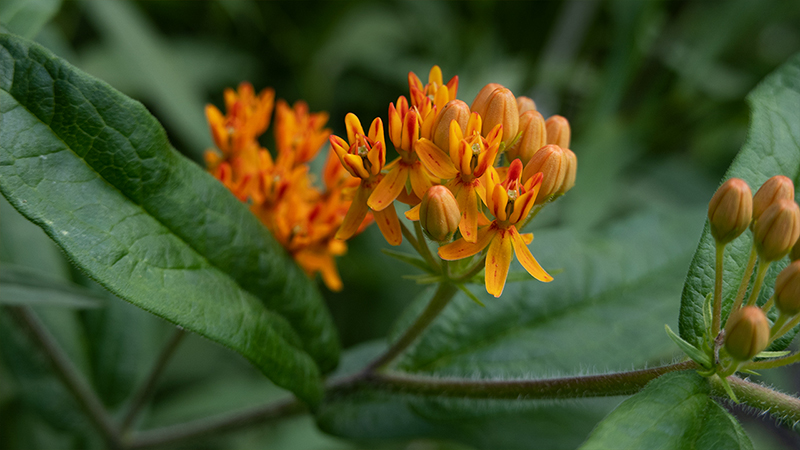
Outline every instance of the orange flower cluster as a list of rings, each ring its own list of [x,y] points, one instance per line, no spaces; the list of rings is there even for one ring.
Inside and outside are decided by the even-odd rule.
[[[205,112],[217,150],[208,150],[205,155],[208,170],[241,200],[248,202],[253,211],[310,277],[319,272],[327,287],[336,291],[343,287],[333,258],[346,252],[346,243],[335,236],[351,206],[352,191],[359,183],[347,175],[335,154],[330,151],[322,173],[323,188],[316,186],[307,163],[315,158],[332,132],[325,127],[328,120],[328,113],[310,113],[306,102],[298,101],[292,107],[282,100],[274,103],[275,94],[272,89],[264,89],[257,96],[251,83],[242,82],[236,91],[227,88],[224,93],[226,111],[224,115],[214,105],[207,105]],[[268,129],[269,123],[275,106],[275,121],[274,132],[276,153],[275,157],[258,143],[258,138]],[[354,226],[354,233],[364,229],[373,218],[365,215]]]
[[[359,230],[370,210],[389,244],[398,245],[402,242],[401,228],[394,205],[395,199],[412,207],[405,215],[412,220],[419,220],[419,203],[431,186],[444,185],[451,191],[457,201],[461,216],[458,226],[461,238],[440,248],[439,256],[446,260],[458,260],[480,253],[487,247],[485,270],[487,292],[497,296],[502,293],[513,253],[533,277],[545,282],[553,280],[540,266],[527,247],[532,239],[532,234],[520,234],[518,230],[528,219],[535,205],[541,205],[565,193],[574,186],[577,161],[574,153],[569,150],[570,130],[568,121],[559,115],[544,119],[530,98],[515,97],[511,91],[494,83],[483,88],[470,106],[457,98],[458,76],[445,84],[439,66],[433,66],[425,86],[413,72],[409,74],[410,102],[404,95],[389,105],[388,135],[399,157],[386,165],[386,142],[382,119],[374,119],[366,134],[358,117],[351,113],[345,117],[347,139],[332,135],[330,141],[343,166],[358,184],[351,206],[336,236],[347,240]],[[438,235],[449,235],[444,229]]]

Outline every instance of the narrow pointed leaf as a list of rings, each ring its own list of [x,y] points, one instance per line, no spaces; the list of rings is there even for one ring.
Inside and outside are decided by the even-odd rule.
[[[106,288],[127,301],[241,353],[279,385],[314,403],[321,395],[320,371],[331,370],[338,360],[338,342],[332,321],[314,285],[287,256],[258,220],[215,179],[171,148],[163,129],[141,104],[126,97],[106,84],[83,73],[36,44],[10,35],[0,35],[0,190],[14,207],[42,228],[69,255],[73,262]]]

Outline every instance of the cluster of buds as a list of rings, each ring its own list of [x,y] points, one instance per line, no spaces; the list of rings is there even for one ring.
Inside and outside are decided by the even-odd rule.
[[[351,206],[335,237],[346,240],[359,230],[370,211],[387,242],[398,246],[407,232],[396,214],[395,201],[410,206],[405,218],[419,222],[427,237],[439,243],[438,256],[444,260],[460,260],[480,254],[479,263],[484,264],[486,289],[496,297],[502,293],[513,254],[533,277],[546,282],[552,280],[527,249],[533,235],[518,232],[542,206],[570,190],[575,184],[577,158],[569,148],[570,130],[568,121],[559,115],[544,119],[531,99],[517,96],[499,84],[487,84],[469,106],[457,98],[458,76],[444,83],[440,67],[433,66],[425,85],[413,72],[409,74],[409,97],[401,96],[388,107],[388,136],[399,156],[386,164],[387,145],[381,118],[374,119],[366,133],[356,115],[349,113],[345,119],[347,138],[330,136],[332,148],[355,183]],[[427,252],[427,243],[412,242],[421,253]]]
[[[717,190],[709,204],[708,214],[710,231],[717,244],[717,259],[712,328],[708,330],[709,353],[714,354],[724,348],[719,360],[718,373],[727,376],[742,368],[749,369],[760,367],[755,363],[747,363],[764,351],[772,342],[787,333],[800,322],[800,267],[798,238],[800,234],[800,208],[795,201],[795,187],[789,178],[780,175],[771,178],[764,183],[753,197],[747,182],[736,178],[729,179]],[[718,335],[721,315],[721,291],[723,272],[723,258],[725,246],[748,230],[752,231],[753,241],[750,259],[745,270],[724,329]],[[771,264],[782,259],[789,254],[792,261],[777,277],[773,296],[761,306],[756,305],[767,271]],[[778,312],[777,317],[771,325],[767,315],[774,306]],[[756,276],[746,302],[745,297],[757,261]],[[795,357],[783,359],[786,364],[794,361]],[[773,365],[781,365],[781,362],[769,362]]]
[[[334,237],[352,204],[352,190],[358,185],[347,174],[334,153],[330,151],[322,173],[323,186],[316,186],[308,165],[318,154],[332,132],[325,127],[328,119],[327,113],[310,113],[306,102],[298,101],[292,106],[282,100],[274,103],[275,93],[271,88],[256,94],[251,84],[242,82],[236,91],[227,88],[224,93],[226,114],[212,105],[206,106],[206,115],[216,148],[205,153],[208,170],[241,200],[248,203],[251,209],[310,277],[320,272],[325,285],[332,290],[339,290],[343,287],[333,257],[346,253],[345,241]],[[274,130],[276,157],[259,144],[259,137],[268,129],[274,106],[275,110]],[[354,233],[364,229],[373,218],[365,215],[355,225]]]

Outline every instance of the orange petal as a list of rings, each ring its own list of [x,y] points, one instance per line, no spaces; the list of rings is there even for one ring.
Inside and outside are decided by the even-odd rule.
[[[364,135],[364,131],[359,119],[356,115],[352,113],[348,113],[345,118],[345,122],[348,138],[348,142],[352,144],[357,141],[355,135]]]
[[[457,95],[458,87],[458,77],[457,75],[453,77],[452,77],[450,81],[446,85],[450,95],[450,100],[456,99]]]
[[[522,266],[536,279],[543,282],[549,282],[553,280],[553,277],[546,272],[532,255],[525,242],[525,238],[513,227],[509,227],[513,244],[514,251]],[[530,239],[532,240],[532,235],[530,235]]]
[[[477,112],[473,112],[470,116],[469,121],[468,119],[467,129],[465,133],[466,136],[470,136],[476,133],[480,135],[482,124],[482,120],[480,116]]]
[[[397,197],[403,188],[408,177],[408,166],[401,164],[396,164],[392,170],[383,177],[368,199],[368,206],[374,211],[380,211],[388,207]]]
[[[474,243],[467,242],[463,237],[451,243],[439,248],[438,255],[445,260],[460,260],[474,255],[482,251],[490,243],[497,232],[497,229],[490,226],[481,229],[478,233],[478,240]]]
[[[413,72],[409,72],[408,77],[409,89],[414,88],[414,87],[420,90],[423,89],[423,85],[421,81],[417,75]]]
[[[419,124],[417,118],[417,114],[414,110],[410,110],[404,119],[401,137],[401,143],[400,148],[407,152],[412,152],[414,144],[419,138]]]
[[[458,156],[460,142],[463,138],[463,134],[460,126],[456,120],[451,120],[449,131],[449,149],[444,149],[449,152],[451,158],[454,163],[459,160]]]
[[[355,177],[365,178],[369,178],[370,174],[364,167],[362,159],[358,155],[346,154],[342,158],[342,163],[345,168]]]
[[[390,203],[389,206],[381,211],[373,211],[373,214],[375,221],[384,237],[390,245],[396,246],[402,244],[402,234],[398,218],[393,204]]]
[[[476,242],[478,237],[477,232],[478,213],[477,194],[475,190],[472,186],[465,186],[459,194],[461,200],[460,204],[463,205],[462,210],[462,217],[459,226],[459,230],[461,231],[463,238],[469,242]]]
[[[377,175],[382,169],[385,163],[385,155],[386,155],[384,143],[382,142],[376,142],[371,149],[367,152],[367,157],[370,162],[371,166],[369,172],[373,175]]]
[[[437,146],[432,141],[423,138],[418,141],[415,147],[415,150],[420,159],[434,176],[444,179],[450,179],[455,177],[458,173],[455,168],[451,159]]]
[[[409,178],[411,185],[413,191],[417,197],[422,198],[430,187],[433,185],[422,164],[418,161],[411,166],[409,173]]]
[[[371,124],[368,137],[375,143],[381,142],[385,149],[385,142],[383,124],[381,118],[375,118]]]
[[[345,240],[350,238],[357,232],[369,209],[367,203],[368,191],[361,186],[360,185],[356,191],[355,197],[339,229],[336,234],[336,239]]]
[[[413,221],[417,221],[420,220],[420,211],[421,203],[420,203],[405,212],[405,217],[409,220]]]
[[[428,77],[429,84],[434,84],[438,87],[443,86],[443,77],[441,69],[438,65],[434,65],[431,69],[429,73],[429,79]]]
[[[496,236],[492,241],[487,254],[485,268],[485,280],[487,292],[497,297],[501,295],[505,284],[513,252],[512,245],[512,241],[509,230],[498,230]]]
[[[524,233],[520,235],[525,245],[530,245],[534,238],[533,233]]]
[[[392,142],[395,147],[399,147],[401,143],[402,137],[402,120],[400,115],[396,109],[393,103],[390,102],[388,119],[389,121],[388,128],[389,126],[389,135]]]

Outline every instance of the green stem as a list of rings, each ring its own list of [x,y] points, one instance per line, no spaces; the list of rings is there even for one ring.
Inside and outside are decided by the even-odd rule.
[[[305,412],[306,408],[298,401],[294,399],[289,399],[232,413],[225,414],[215,417],[200,419],[192,422],[136,433],[129,442],[127,448],[133,450],[161,446],[169,446],[174,448],[178,443],[217,433],[221,433],[296,415]]]
[[[747,306],[752,306],[756,304],[757,299],[762,287],[764,279],[771,263],[769,262],[759,261],[758,265],[756,281],[755,282],[749,298],[747,302]]]
[[[787,365],[795,363],[800,361],[800,353],[797,353],[781,358],[758,361],[749,363],[745,368],[756,371],[759,370],[770,369]]]
[[[419,336],[433,321],[438,315],[447,305],[457,291],[457,287],[453,284],[448,282],[444,282],[439,284],[438,288],[425,309],[417,319],[389,349],[367,367],[366,371],[373,371],[382,368],[391,362],[419,337]]]
[[[455,280],[457,282],[467,282],[473,277],[479,273],[485,266],[486,257],[484,256],[478,260],[462,274],[458,276]]]
[[[781,313],[771,328],[770,339],[769,341],[770,343],[779,337],[781,335],[777,333],[779,333],[790,318],[788,315]]]
[[[162,350],[152,369],[146,381],[139,389],[134,396],[129,408],[122,421],[121,429],[123,433],[130,428],[140,411],[152,394],[159,378],[186,333],[182,328],[178,327]]]
[[[421,256],[427,261],[431,268],[435,270],[441,267],[441,264],[437,262],[430,250],[427,244],[421,225],[419,221],[414,221],[414,225],[418,243],[420,248]]]
[[[37,345],[41,348],[57,374],[64,384],[72,393],[83,410],[105,438],[111,448],[121,448],[120,433],[112,421],[111,417],[100,400],[82,376],[32,309],[27,306],[8,306],[9,310],[27,330]]]
[[[731,310],[731,314],[740,308],[747,290],[757,258],[757,251],[755,245],[753,243],[747,265],[743,274],[734,304]]]
[[[774,293],[767,302],[761,308],[764,313],[767,314],[774,304],[775,298]]]
[[[385,390],[424,395],[433,395],[445,397],[508,399],[557,399],[625,395],[636,393],[650,381],[666,373],[700,368],[693,360],[670,365],[647,369],[608,374],[531,380],[483,380],[452,378],[446,378],[390,372],[370,373],[345,383],[335,385],[330,389],[344,391],[355,389],[364,384]]]
[[[767,412],[778,420],[788,424],[791,426],[800,421],[800,399],[791,396],[774,390],[765,386],[750,382],[734,376],[726,378],[740,402],[757,409]],[[718,397],[725,398],[727,397],[721,381],[711,377],[713,394]]]
[[[796,326],[800,323],[800,315],[797,315],[787,324],[783,326],[781,330],[775,335],[778,337],[782,336],[787,333]]]
[[[714,295],[713,302],[712,327],[712,338],[716,337],[720,332],[721,316],[722,283],[723,277],[725,244],[717,242],[716,245],[716,254]]]

